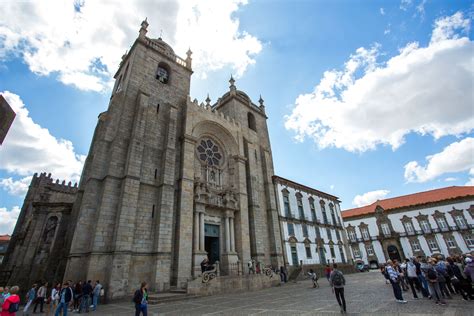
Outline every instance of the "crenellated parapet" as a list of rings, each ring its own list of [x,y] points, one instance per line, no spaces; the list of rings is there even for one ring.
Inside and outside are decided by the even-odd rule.
[[[31,185],[38,187],[43,187],[47,188],[52,191],[59,192],[63,193],[76,194],[78,189],[77,181],[73,184],[70,180],[67,184],[65,180],[60,181],[60,179],[56,179],[52,178],[51,173],[47,174],[44,172],[39,174],[35,173],[32,179]]]
[[[206,103],[203,102],[199,103],[197,99],[195,99],[191,101],[191,99],[188,95],[188,107],[193,107],[199,111],[208,113],[214,117],[220,120],[223,120],[239,128],[241,127],[241,123],[237,121],[233,118],[217,110],[215,106],[211,106],[209,96],[206,99]]]

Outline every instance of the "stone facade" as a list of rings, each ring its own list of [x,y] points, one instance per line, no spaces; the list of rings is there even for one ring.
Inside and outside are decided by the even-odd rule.
[[[124,57],[115,76],[116,81],[107,111],[100,114],[75,198],[74,204],[69,200],[70,220],[57,222],[71,231],[71,236],[63,236],[64,258],[54,277],[73,280],[98,279],[104,284],[108,299],[127,296],[143,280],[148,282],[152,290],[166,291],[172,287],[184,288],[201,273],[200,263],[207,255],[211,262],[219,260],[222,274],[232,274],[232,266],[253,260],[279,267],[283,259],[275,194],[272,183],[273,164],[264,103],[260,97],[258,106],[243,92],[236,88],[235,81],[231,78],[228,92],[212,105],[209,99],[200,104],[189,97],[192,69],[192,53],[188,50],[186,60],[178,57],[170,46],[160,39],[151,39],[146,36],[148,23],[144,20],[137,39]],[[20,218],[13,237],[25,229],[25,219]],[[9,263],[16,274],[15,260],[9,259]],[[45,215],[52,211],[45,204]],[[20,246],[29,251],[29,244]],[[25,266],[32,263],[32,259],[24,262]],[[22,252],[14,246],[14,253]]]

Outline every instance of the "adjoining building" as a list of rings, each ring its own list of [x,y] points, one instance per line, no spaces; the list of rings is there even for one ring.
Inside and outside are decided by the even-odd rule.
[[[3,259],[8,247],[11,237],[10,235],[0,235],[0,264],[2,263]]]
[[[343,211],[342,215],[354,259],[363,261],[372,266],[385,262],[389,259],[403,260],[412,256],[430,256],[440,254],[445,256],[470,252],[474,251],[473,229],[474,225],[474,186],[453,186],[402,196],[381,200],[366,206]]]
[[[280,224],[280,228],[285,256],[285,261],[289,266],[326,264],[331,263],[343,263],[352,262],[346,235],[341,217],[340,202],[339,197],[308,187],[278,176],[274,176],[273,181],[277,198]]]
[[[8,103],[1,94],[0,97],[0,144],[1,146],[3,142],[15,118],[16,114]]]

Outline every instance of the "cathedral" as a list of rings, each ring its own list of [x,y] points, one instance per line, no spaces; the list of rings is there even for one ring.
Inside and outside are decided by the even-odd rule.
[[[170,46],[160,38],[153,39],[146,36],[148,23],[143,20],[139,33],[129,52],[122,57],[107,111],[100,113],[79,185],[60,183],[44,173],[34,176],[21,211],[2,269],[9,283],[25,287],[35,280],[102,280],[109,299],[127,296],[141,281],[146,280],[153,290],[183,289],[201,273],[200,263],[207,257],[212,262],[219,261],[221,272],[231,274],[231,267],[238,262],[247,270],[246,262],[253,260],[277,267],[284,263],[276,196],[272,181],[274,170],[264,102],[261,98],[256,105],[245,92],[238,90],[232,77],[229,82],[229,90],[213,104],[208,97],[202,104],[189,97],[192,71],[192,51],[188,51],[185,59],[178,57]]]

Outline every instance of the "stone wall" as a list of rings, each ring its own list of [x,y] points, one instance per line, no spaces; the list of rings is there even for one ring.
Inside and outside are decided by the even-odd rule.
[[[211,280],[207,283],[202,283],[201,278],[198,278],[193,281],[188,283],[187,293],[191,295],[198,295],[202,296],[218,294],[244,292],[253,291],[280,285],[280,276],[274,273],[272,278],[264,275],[252,274],[253,275],[235,276],[221,276]]]

